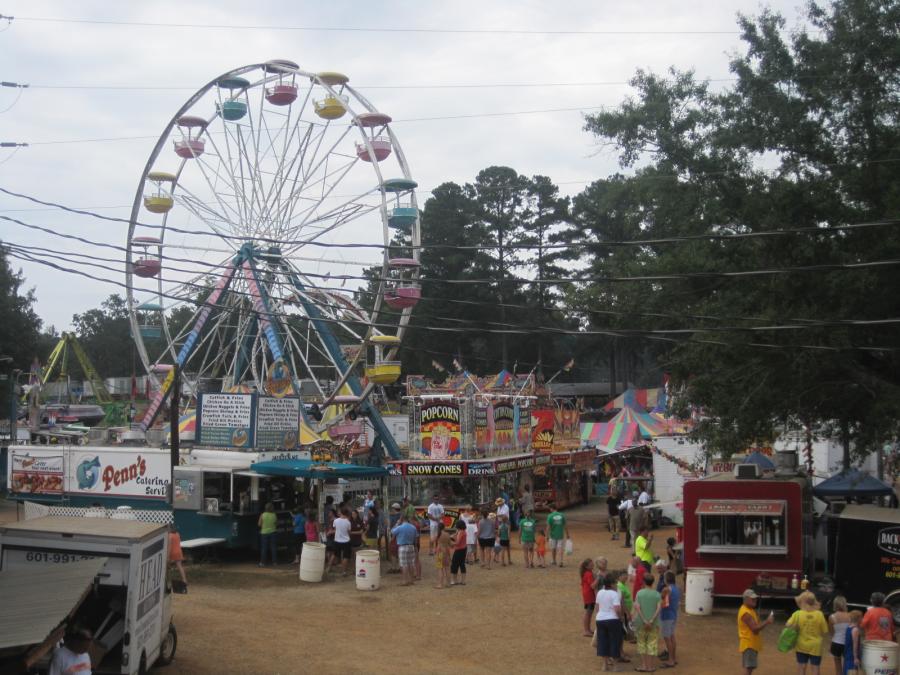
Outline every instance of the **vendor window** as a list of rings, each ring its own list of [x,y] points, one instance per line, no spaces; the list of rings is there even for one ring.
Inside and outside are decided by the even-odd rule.
[[[230,473],[220,472],[204,472],[203,479],[203,505],[202,510],[209,512],[216,512],[230,508],[231,492]]]
[[[700,521],[700,551],[713,552],[726,552],[738,549],[748,553],[769,553],[786,552],[786,520],[783,510],[783,505],[779,504],[777,509],[773,507],[764,515],[757,513],[748,514],[740,512],[745,506],[739,503],[730,508],[721,500],[704,509],[703,501],[697,511]],[[703,511],[716,510],[720,513],[710,514]]]

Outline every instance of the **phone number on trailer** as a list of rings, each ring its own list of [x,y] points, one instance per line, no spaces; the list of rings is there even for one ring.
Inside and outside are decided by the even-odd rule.
[[[70,563],[85,560],[94,559],[95,556],[55,552],[27,551],[24,555],[25,562],[52,563]]]

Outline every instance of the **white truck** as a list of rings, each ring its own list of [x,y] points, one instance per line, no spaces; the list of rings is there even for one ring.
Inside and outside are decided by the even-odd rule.
[[[177,645],[177,635],[172,619],[171,593],[167,586],[168,534],[165,526],[132,520],[51,516],[0,525],[0,571],[30,569],[35,566],[60,565],[90,558],[107,558],[93,589],[76,611],[71,623],[90,628],[95,638],[90,651],[94,673],[143,674],[153,665],[166,665],[173,659]]]

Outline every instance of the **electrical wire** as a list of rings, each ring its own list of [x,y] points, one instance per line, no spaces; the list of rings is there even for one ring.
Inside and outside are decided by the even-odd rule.
[[[568,29],[564,30],[498,29],[490,28],[476,29],[380,27],[317,26],[232,24],[157,22],[47,17],[23,17],[0,17],[8,19],[29,22],[61,23],[160,28],[180,28],[247,31],[248,30],[278,31],[369,33],[397,33],[490,35],[519,35],[523,36],[548,35],[571,36],[575,35],[592,36],[631,36],[646,35],[650,36],[671,35],[699,36],[742,35],[742,31],[732,30],[652,30],[647,29],[635,30],[582,30]],[[803,32],[817,33],[822,31],[811,30]],[[790,34],[794,31],[783,31]]]
[[[539,247],[527,244],[505,244],[503,249],[520,250],[566,250],[582,248],[588,250],[618,247],[639,247],[702,241],[731,241],[777,237],[798,234],[830,235],[835,232],[884,227],[894,227],[900,224],[900,218],[879,220],[824,227],[814,226],[791,227],[753,232],[717,233],[625,240],[605,240],[594,243],[577,243],[546,244]],[[343,249],[395,249],[457,251],[497,251],[497,245],[462,245],[434,244],[406,245],[367,243],[336,243],[320,241],[311,241],[304,244],[312,247]],[[0,193],[70,213],[91,217],[105,221],[131,225],[131,219],[109,216],[48,201],[0,187]],[[273,238],[215,234],[220,239],[241,242],[256,242],[274,245],[294,245],[297,241]],[[135,225],[150,229],[171,231],[180,234],[202,236],[213,236],[212,232],[179,228],[169,224],[164,225],[135,221]]]
[[[483,327],[459,328],[429,325],[411,325],[407,328],[444,333],[474,333],[529,335],[542,334],[581,336],[634,337],[671,342],[680,342],[677,338],[663,337],[670,334],[689,335],[706,332],[771,332],[777,330],[791,330],[821,327],[887,325],[900,323],[900,318],[890,319],[837,321],[810,323],[793,326],[731,327],[697,328],[666,330],[635,330],[621,329],[599,330],[569,330],[552,327],[523,328],[518,325],[484,321],[478,323],[485,325],[499,325],[505,327],[488,329]],[[49,261],[14,248],[8,248],[9,255],[52,267],[58,270],[78,274],[89,278],[127,288],[127,284],[99,277],[71,268],[65,268]],[[876,352],[895,351],[892,347],[855,347],[841,348],[818,345],[794,345],[788,346],[769,343],[746,343],[751,346],[773,349],[798,348],[829,351],[859,350]],[[395,330],[397,325],[389,323],[373,323],[374,328]],[[195,283],[187,282],[183,284],[207,293],[210,287]],[[732,344],[727,342],[695,339],[691,337],[688,341],[724,345]],[[252,300],[252,294],[231,289],[230,293]],[[295,316],[287,313],[272,311],[269,315],[284,318]],[[162,297],[185,302],[183,297],[162,293]],[[92,263],[82,263],[120,273],[117,269]],[[342,326],[345,322],[335,319],[322,319]],[[217,305],[217,309],[233,310],[226,305]],[[324,306],[334,306],[324,302]],[[190,304],[199,304],[192,300]],[[48,257],[54,256],[43,253]]]

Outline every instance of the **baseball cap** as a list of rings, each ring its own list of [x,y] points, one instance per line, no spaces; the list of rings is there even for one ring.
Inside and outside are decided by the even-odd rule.
[[[755,599],[759,597],[757,593],[753,590],[751,589],[747,589],[743,592],[742,597],[748,598]]]
[[[400,504],[395,502],[391,504],[391,508],[394,509],[400,509]]]

